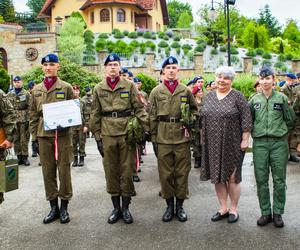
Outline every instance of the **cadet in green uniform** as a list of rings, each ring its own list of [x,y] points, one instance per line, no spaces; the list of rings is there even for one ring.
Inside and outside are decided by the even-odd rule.
[[[158,168],[161,186],[161,195],[166,201],[168,206],[162,218],[164,222],[171,221],[174,215],[174,197],[176,197],[176,213],[178,220],[183,222],[187,220],[187,216],[183,208],[183,201],[188,198],[188,178],[191,167],[191,156],[190,147],[191,135],[189,129],[190,124],[185,117],[193,118],[198,116],[197,106],[194,98],[190,90],[185,86],[179,83],[177,76],[179,69],[177,59],[171,56],[165,60],[162,66],[164,73],[164,78],[163,83],[153,89],[150,95],[150,124],[152,139],[152,143],[157,143],[158,157]]]
[[[286,196],[286,169],[288,158],[288,131],[293,128],[294,118],[294,111],[289,107],[288,98],[284,95],[272,89],[274,81],[274,73],[269,67],[263,67],[260,72],[260,81],[262,89],[262,93],[255,94],[249,102],[253,118],[253,128],[252,132],[253,142],[253,150],[254,168],[257,187],[257,192],[262,216],[257,220],[257,225],[263,226],[273,221],[276,227],[283,227],[284,223],[281,216],[284,212]],[[269,179],[270,169],[271,169],[273,181],[273,218],[270,200],[269,185]]]
[[[95,87],[93,97],[92,115],[90,124],[91,130],[94,133],[98,148],[103,157],[103,162],[106,179],[107,191],[111,196],[112,201],[114,208],[107,222],[111,224],[116,222],[122,217],[125,223],[132,223],[133,219],[129,211],[129,206],[131,199],[135,192],[132,177],[132,163],[134,160],[136,149],[128,144],[126,140],[127,136],[128,123],[132,115],[135,115],[143,127],[145,131],[149,131],[148,116],[142,104],[138,99],[138,93],[133,83],[119,76],[120,66],[120,59],[116,54],[112,53],[107,58],[104,63],[105,71],[105,75],[104,80]],[[120,196],[122,196],[122,211],[120,204]]]
[[[91,115],[92,105],[92,89],[89,87],[85,87],[86,95],[81,99],[82,101],[85,105],[85,109],[83,110],[83,114],[85,122],[85,126],[89,129],[88,130],[86,133],[86,137],[88,138],[90,137],[89,134],[90,133],[89,128],[90,119]]]
[[[85,124],[84,116],[83,116],[85,108],[85,104],[80,98],[80,87],[78,86],[73,86],[73,91],[74,99],[79,99],[80,101],[80,108],[82,116],[82,125],[77,126],[72,128],[72,132],[73,136],[72,135],[73,150],[74,158],[72,166],[75,167],[79,166],[80,167],[84,166],[84,158],[86,155],[85,151],[86,137],[86,133],[88,129]]]
[[[30,96],[29,92],[23,89],[23,82],[20,76],[16,76],[14,79],[14,89],[8,95],[14,108],[16,111],[16,130],[14,136],[14,151],[18,158],[18,165],[25,164],[23,165],[27,166],[31,165],[28,159],[28,146],[30,137],[29,128],[29,117],[28,112],[29,108]]]
[[[70,220],[67,210],[68,206],[68,202],[72,196],[72,190],[70,166],[73,156],[72,151],[72,134],[71,128],[63,128],[58,125],[57,132],[57,142],[55,139],[56,130],[52,130],[48,131],[44,130],[43,110],[42,109],[43,104],[63,101],[73,99],[73,95],[72,86],[57,77],[57,73],[60,67],[58,57],[54,54],[49,54],[42,59],[42,68],[45,75],[44,81],[34,87],[32,94],[32,100],[30,106],[30,127],[34,144],[39,144],[40,159],[42,166],[46,196],[46,197],[50,202],[51,210],[49,214],[44,218],[43,223],[47,224],[59,218],[61,223],[68,223]],[[55,146],[57,144],[58,158],[56,161],[55,152]],[[58,201],[58,196],[61,200],[61,205],[59,210]],[[59,189],[57,182],[57,173],[58,171],[59,183]]]
[[[9,100],[9,99],[1,89],[0,92],[0,130],[4,129],[4,131],[6,138],[0,145],[0,161],[4,161],[6,156],[5,151],[5,150],[10,148],[13,146],[12,141],[13,143],[13,138],[16,126],[16,119],[14,110],[12,105]],[[0,205],[4,200],[4,198],[3,193],[0,192]]]

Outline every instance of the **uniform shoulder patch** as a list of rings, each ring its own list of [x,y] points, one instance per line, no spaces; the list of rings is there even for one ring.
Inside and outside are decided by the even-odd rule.
[[[129,91],[123,91],[125,92],[120,92],[120,97],[123,98],[129,98]]]
[[[255,103],[254,105],[254,109],[259,110],[261,107],[261,103]]]

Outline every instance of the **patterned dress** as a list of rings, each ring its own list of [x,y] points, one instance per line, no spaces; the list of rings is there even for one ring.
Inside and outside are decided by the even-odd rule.
[[[232,89],[227,96],[220,100],[217,97],[216,91],[209,92],[205,97],[201,113],[202,138],[202,151],[201,172],[201,180],[205,181],[210,179],[212,183],[226,183],[235,170],[235,182],[237,183],[241,182],[241,169],[245,153],[241,150],[240,146],[242,139],[242,133],[247,131],[250,132],[252,128],[252,119],[250,109],[246,100],[242,93],[236,90]]]

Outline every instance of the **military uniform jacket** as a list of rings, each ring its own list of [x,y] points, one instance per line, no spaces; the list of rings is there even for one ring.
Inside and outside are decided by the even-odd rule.
[[[150,119],[150,126],[152,138],[153,142],[164,144],[178,144],[187,142],[191,140],[191,136],[185,137],[184,133],[184,129],[181,122],[167,122],[159,121],[159,116],[167,116],[171,118],[181,119],[181,104],[185,103],[190,105],[190,111],[192,116],[199,116],[197,105],[195,100],[190,90],[186,86],[179,84],[173,94],[169,91],[165,84],[161,84],[153,89],[150,95],[150,109],[149,113]]]
[[[267,99],[263,93],[259,93],[252,97],[252,98],[249,102],[251,111],[252,113],[253,121],[252,138],[269,137],[282,137],[288,134],[289,130],[293,129],[295,115],[293,109],[289,106],[288,102],[288,98],[283,94],[273,90],[272,95]]]
[[[11,103],[9,99],[5,93],[1,90],[0,91],[0,128],[3,128],[5,132],[6,138],[8,141],[13,142],[13,136],[15,128],[16,119],[15,114],[15,112]]]
[[[89,124],[92,111],[92,96],[90,96],[90,97],[86,95],[80,100],[84,103],[83,114],[85,122],[85,124],[88,128]]]
[[[32,140],[36,140],[37,137],[55,137],[55,130],[47,131],[44,130],[44,126],[42,106],[44,104],[69,100],[73,99],[73,93],[72,86],[66,82],[63,81],[58,78],[54,84],[51,89],[47,90],[43,82],[35,86],[33,90],[31,99],[30,108],[30,128],[32,135]],[[66,135],[71,133],[69,128],[64,128],[63,131],[58,131],[58,136]]]
[[[119,136],[127,134],[127,128],[130,117],[108,117],[103,115],[104,112],[116,112],[131,111],[132,115],[136,116],[145,131],[149,131],[149,121],[148,116],[142,104],[138,98],[138,92],[136,88],[132,82],[125,79],[121,77],[119,82],[113,91],[104,80],[95,87],[93,97],[92,114],[90,122],[91,131],[94,133],[96,141],[100,139],[101,135],[108,136]]]
[[[29,122],[29,111],[30,97],[30,93],[24,89],[22,89],[17,95],[14,90],[8,93],[8,97],[9,97],[14,108],[16,113],[16,122],[18,123],[22,123]]]
[[[86,107],[86,105],[82,100],[82,98],[79,98],[80,105],[80,109],[81,115],[82,124],[77,126],[72,127],[73,130],[79,130],[83,128],[85,125],[86,127],[85,122],[84,111]]]
[[[299,92],[300,94],[300,86],[298,85],[296,86],[287,86],[283,91],[283,93],[287,96],[290,103],[293,104],[295,100],[297,95],[298,95]]]

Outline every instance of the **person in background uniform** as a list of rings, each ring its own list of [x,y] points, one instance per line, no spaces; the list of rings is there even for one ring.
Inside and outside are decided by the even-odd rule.
[[[92,104],[92,88],[88,87],[85,88],[86,95],[82,98],[82,102],[84,103],[85,107],[84,111],[83,109],[83,114],[85,123],[85,127],[86,126],[88,130],[86,134],[86,137],[89,138],[90,136],[89,137],[90,130],[89,125],[91,116]]]
[[[74,158],[72,166],[75,167],[83,167],[84,165],[84,158],[86,155],[85,151],[86,137],[86,133],[88,129],[85,124],[84,116],[85,104],[80,98],[80,87],[78,86],[73,86],[73,98],[75,99],[79,99],[80,103],[80,108],[82,116],[82,125],[77,126],[72,128],[72,136],[73,150]]]
[[[14,85],[14,90],[8,93],[8,97],[9,97],[13,106],[16,111],[16,130],[14,136],[14,151],[17,156],[19,165],[23,165],[27,166],[31,165],[28,159],[28,146],[30,137],[29,128],[29,117],[28,113],[29,109],[30,96],[29,92],[23,89],[23,82],[20,76],[16,76],[13,81]]]
[[[33,89],[35,85],[35,82],[32,80],[29,81],[27,87],[28,85],[28,90],[31,95]]]
[[[176,206],[175,213],[179,221],[183,222],[187,221],[187,215],[183,207],[184,200],[188,198],[188,178],[191,167],[191,162],[190,143],[191,139],[190,130],[190,123],[184,118],[189,117],[192,121],[198,114],[196,102],[189,88],[179,83],[178,75],[179,69],[177,58],[171,56],[164,61],[162,68],[165,74],[163,83],[153,89],[150,95],[150,111],[149,111],[152,142],[157,143],[158,159],[158,168],[161,187],[161,197],[166,200],[167,208],[161,220],[167,222],[171,221],[174,215],[174,197],[176,197]]]
[[[294,113],[288,102],[288,98],[284,95],[272,89],[272,86],[275,80],[274,73],[271,68],[265,66],[260,71],[260,80],[262,89],[262,93],[253,96],[249,102],[253,119],[253,128],[252,132],[253,142],[253,155],[255,176],[257,187],[257,191],[261,213],[261,217],[257,221],[257,226],[264,226],[273,221],[276,227],[283,227],[284,223],[282,217],[284,210],[286,198],[286,170],[288,159],[288,131],[293,128],[294,120]],[[271,207],[269,187],[269,182],[270,168],[272,173],[273,185],[273,210]]]
[[[132,223],[133,219],[128,208],[132,197],[135,193],[132,177],[132,166],[135,157],[136,151],[135,147],[131,147],[126,141],[127,135],[128,123],[133,113],[143,127],[145,132],[149,132],[148,116],[142,104],[138,98],[138,91],[132,82],[119,75],[120,69],[120,59],[115,53],[111,53],[106,59],[104,63],[105,75],[102,82],[94,87],[91,123],[90,121],[91,130],[94,134],[97,142],[98,149],[103,158],[103,163],[106,180],[107,191],[111,196],[112,203],[114,208],[108,219],[109,224],[116,223],[121,217],[127,225]],[[122,197],[122,209],[121,206],[120,197]]]
[[[5,139],[0,145],[0,161],[4,161],[6,157],[6,150],[13,147],[13,139],[16,127],[16,118],[15,114],[14,109],[9,99],[5,93],[1,90],[0,91],[0,127],[1,131],[3,128],[5,135]],[[4,196],[2,192],[0,192],[0,205],[4,200]]]
[[[128,74],[127,79],[132,82],[133,82],[134,75],[133,74],[131,71],[128,71],[127,74]]]
[[[120,76],[124,77],[124,78],[128,79],[129,75],[128,72],[128,68],[124,67],[122,67],[120,71]]]
[[[300,72],[296,74],[297,82],[300,86]]]
[[[194,85],[194,81],[193,80],[195,79],[193,79],[189,81],[186,86],[190,89],[191,93],[192,92]]]
[[[70,84],[61,80],[57,75],[59,68],[60,68],[59,59],[55,54],[47,54],[41,61],[43,71],[45,76],[43,82],[35,86],[32,92],[32,95],[30,107],[30,126],[32,134],[32,140],[34,143],[39,145],[40,159],[42,166],[46,198],[50,203],[51,210],[49,214],[44,218],[43,223],[46,224],[53,222],[59,218],[61,223],[68,223],[70,219],[68,211],[68,205],[69,201],[72,197],[71,168],[70,167],[73,157],[72,136],[72,132],[71,128],[63,128],[59,125],[56,130],[46,131],[43,126],[44,122],[42,108],[43,104],[58,102],[73,99],[73,90]],[[61,206],[58,205],[58,196],[61,200]],[[57,172],[59,179],[59,188],[57,181]],[[58,154],[56,158],[56,150]]]

